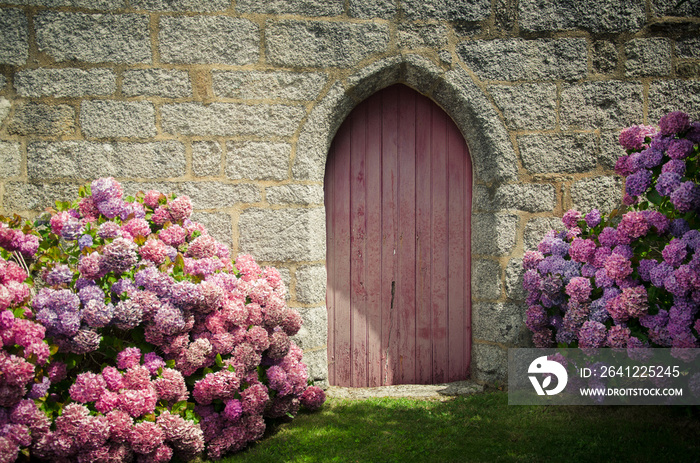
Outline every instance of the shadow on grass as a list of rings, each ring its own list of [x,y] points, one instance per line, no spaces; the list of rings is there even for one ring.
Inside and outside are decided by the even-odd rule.
[[[700,421],[697,408],[680,407],[542,406],[508,406],[506,393],[494,392],[459,398],[445,402],[405,399],[329,400],[319,412],[301,414],[292,422],[274,426],[263,440],[245,451],[222,460],[226,462],[530,462],[700,462]]]

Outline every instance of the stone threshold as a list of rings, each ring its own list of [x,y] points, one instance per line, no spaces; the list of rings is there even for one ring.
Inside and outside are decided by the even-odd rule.
[[[440,400],[448,400],[457,396],[461,396],[475,394],[483,392],[484,386],[471,381],[460,381],[456,382],[430,385],[422,385],[412,384],[359,388],[330,386],[324,391],[328,397],[348,399],[389,398],[395,398],[399,397],[425,399]]]

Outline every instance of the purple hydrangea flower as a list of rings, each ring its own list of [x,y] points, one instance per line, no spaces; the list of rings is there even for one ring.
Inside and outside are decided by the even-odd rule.
[[[92,236],[88,234],[83,234],[78,240],[79,248],[82,252],[83,249],[87,247],[91,247],[93,244],[93,238]]]
[[[692,211],[698,208],[700,201],[700,189],[693,181],[684,182],[670,194],[670,199],[672,203],[678,211],[683,213]]]
[[[674,238],[665,246],[662,252],[662,255],[666,263],[674,267],[679,267],[687,255],[687,247],[685,242],[681,239]]]
[[[72,281],[73,275],[72,271],[67,265],[61,264],[56,264],[45,276],[45,280],[47,284],[52,285],[68,284]]]
[[[681,177],[679,174],[672,171],[664,172],[660,174],[657,180],[656,189],[658,193],[662,196],[668,196],[680,186],[681,182]]]
[[[597,209],[592,209],[590,212],[585,215],[585,220],[587,225],[592,228],[597,226],[601,221],[601,214],[599,210]]]
[[[626,178],[626,184],[625,188],[627,193],[632,196],[639,196],[643,194],[651,185],[652,179],[652,171],[645,169],[641,169]]]
[[[692,152],[694,144],[691,140],[683,139],[673,140],[670,145],[666,152],[669,158],[676,160],[681,160],[687,158]]]
[[[597,348],[602,347],[606,339],[607,329],[605,325],[599,322],[590,320],[584,322],[578,332],[579,347],[584,348]]]

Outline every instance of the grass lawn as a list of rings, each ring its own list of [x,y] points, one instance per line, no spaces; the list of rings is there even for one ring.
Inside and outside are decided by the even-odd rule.
[[[605,406],[508,406],[506,392],[496,391],[444,401],[413,400],[404,398],[356,400],[329,399],[320,411],[313,413],[301,413],[291,422],[275,426],[262,441],[240,453],[224,458],[222,462],[400,462],[648,462],[700,462],[700,413],[697,407]]]

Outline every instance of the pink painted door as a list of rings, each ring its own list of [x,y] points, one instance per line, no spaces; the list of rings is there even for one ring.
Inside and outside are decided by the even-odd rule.
[[[329,153],[324,180],[327,224],[327,290],[329,383],[340,386],[363,387],[398,384],[430,384],[467,379],[470,361],[470,261],[471,163],[466,142],[450,117],[430,99],[403,85],[394,85],[375,94],[357,106],[338,130]]]

